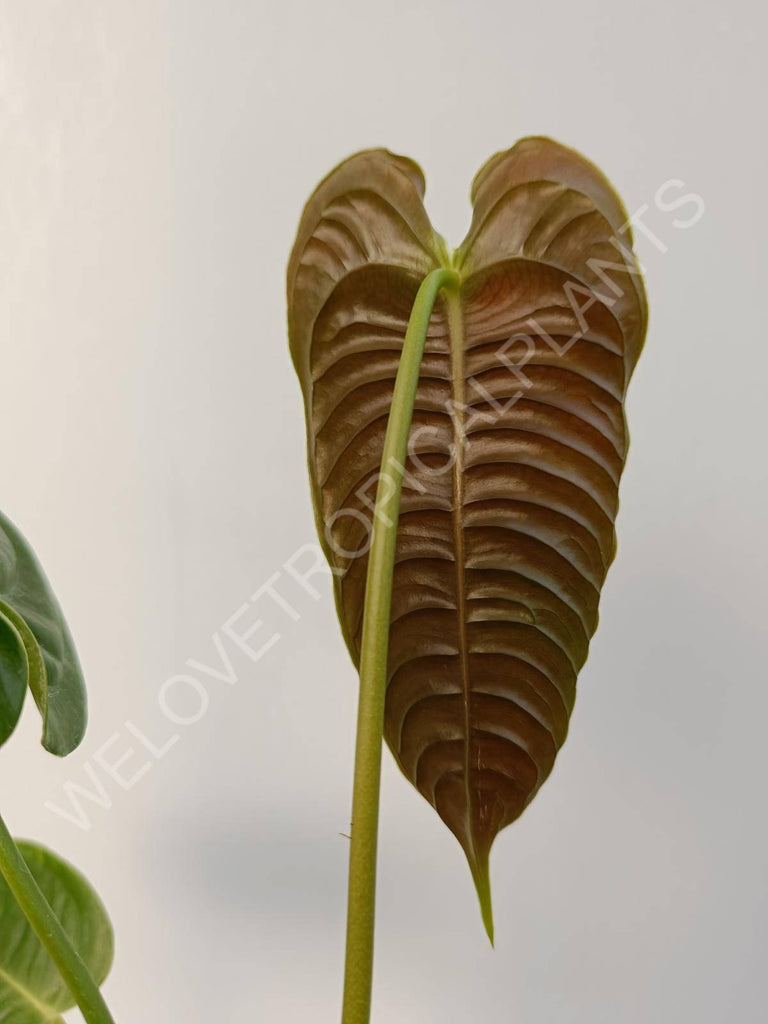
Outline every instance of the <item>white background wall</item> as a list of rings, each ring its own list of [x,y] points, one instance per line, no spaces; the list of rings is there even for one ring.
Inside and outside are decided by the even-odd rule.
[[[651,304],[651,330],[630,393],[631,454],[622,489],[618,556],[603,595],[600,629],[582,678],[570,739],[548,784],[523,818],[499,838],[493,860],[498,949],[486,946],[462,852],[434,814],[386,760],[375,1024],[596,1024],[759,1023],[767,998],[763,953],[768,933],[765,783],[766,456],[764,4],[756,2],[474,2],[138,2],[7,0],[0,4],[0,507],[26,531],[49,571],[77,638],[91,689],[91,726],[81,751],[58,763],[37,746],[38,720],[30,703],[19,732],[0,754],[0,806],[16,833],[47,842],[86,871],[111,909],[118,935],[117,965],[106,989],[119,1023],[329,1021],[338,1019],[341,973],[355,678],[337,629],[327,580],[316,603],[282,575],[277,584],[301,616],[296,623],[267,601],[262,636],[282,635],[257,666],[235,651],[220,627],[314,533],[305,473],[302,411],[285,338],[284,269],[303,202],[321,176],[355,149],[381,144],[419,160],[428,175],[428,208],[436,227],[457,245],[469,222],[468,184],[486,157],[526,134],[548,134],[583,151],[609,174],[631,211],[649,203],[646,221],[668,248],[664,254],[639,236]],[[136,748],[126,774],[152,761],[125,729],[127,719],[159,745],[174,731],[157,706],[163,681],[184,672],[206,681],[208,712],[126,793],[95,764]],[[704,197],[707,213],[687,231],[653,205],[657,188],[673,177]],[[88,781],[88,765],[108,791],[111,809],[87,804],[92,829],[84,831],[44,806],[69,807],[64,784]],[[188,658],[219,667],[217,631],[239,679],[233,687],[185,667]]]

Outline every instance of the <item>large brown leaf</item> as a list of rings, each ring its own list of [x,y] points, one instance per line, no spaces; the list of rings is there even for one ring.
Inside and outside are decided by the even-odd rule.
[[[381,150],[359,153],[340,165],[316,190],[304,212],[288,270],[289,342],[305,399],[311,481],[318,527],[334,576],[339,617],[352,658],[358,664],[373,501],[395,376],[413,300],[423,276],[440,265],[457,268],[462,280],[459,298],[440,298],[431,319],[411,432],[394,571],[385,737],[400,767],[459,839],[478,883],[486,877],[489,851],[496,834],[520,815],[549,774],[566,736],[579,672],[597,624],[598,597],[614,552],[618,485],[628,448],[623,401],[645,334],[646,305],[624,209],[605,177],[580,155],[548,139],[531,138],[492,158],[477,175],[472,190],[474,217],[467,238],[452,258],[425,215],[423,175],[414,163]]]

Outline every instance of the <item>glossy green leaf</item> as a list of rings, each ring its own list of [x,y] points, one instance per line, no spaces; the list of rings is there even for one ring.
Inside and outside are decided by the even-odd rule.
[[[62,612],[40,565],[28,544],[13,524],[0,512],[0,745],[8,738],[17,723],[27,685],[31,690],[43,719],[43,746],[52,753],[63,756],[75,749],[83,737],[87,720],[86,696],[82,672],[74,645]]]
[[[7,616],[0,610],[0,746],[4,743],[14,730],[20,715],[27,686],[28,662],[23,642],[16,628]]]
[[[25,918],[4,880],[0,877],[0,1021],[4,1024],[62,1024],[61,1014],[76,1004],[58,970]],[[51,852],[35,844],[20,841],[18,846],[33,876],[98,986],[106,979],[113,961],[114,937],[108,915],[96,893],[82,875]]]

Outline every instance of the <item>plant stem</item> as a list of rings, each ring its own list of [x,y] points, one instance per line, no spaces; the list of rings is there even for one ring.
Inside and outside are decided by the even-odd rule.
[[[455,289],[459,283],[458,273],[445,267],[431,272],[422,283],[415,298],[401,354],[386,433],[374,513],[366,585],[360,667],[360,680],[350,853],[345,978],[342,1024],[369,1024],[370,1016],[373,964],[376,870],[383,724],[386,689],[392,582],[403,475],[408,441],[426,336],[434,304],[441,289]]]
[[[0,870],[17,902],[43,945],[56,965],[79,1007],[87,1024],[114,1024],[114,1020],[97,986],[84,963],[74,947],[33,876],[0,815]]]

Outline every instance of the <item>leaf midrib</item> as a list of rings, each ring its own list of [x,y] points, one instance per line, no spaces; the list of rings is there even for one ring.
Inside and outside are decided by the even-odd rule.
[[[43,1015],[47,1024],[65,1024],[55,1008],[49,1006],[43,1003],[11,975],[4,969],[0,966],[0,980],[17,992],[33,1007]]]
[[[470,777],[471,723],[471,692],[469,672],[466,603],[466,585],[463,518],[464,494],[464,460],[466,436],[464,430],[465,402],[465,364],[463,318],[461,299],[461,287],[446,293],[446,301],[450,344],[454,442],[452,523],[456,564],[456,585],[459,649],[462,679],[464,715],[464,775],[466,822],[466,833],[469,846],[467,853],[476,864],[477,859],[473,826],[472,801]]]

